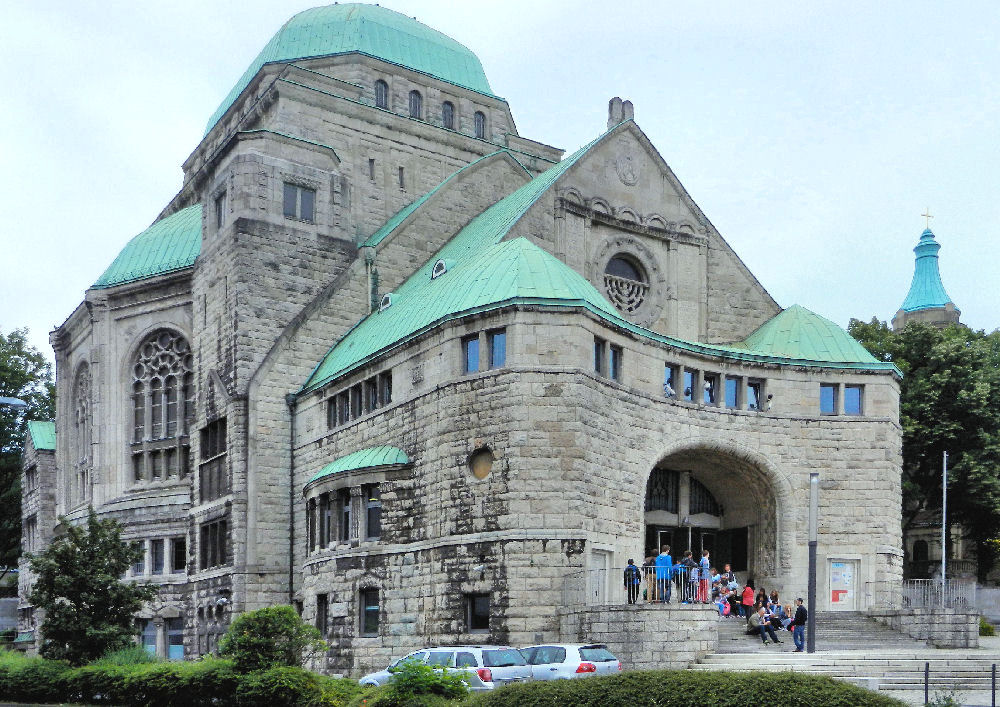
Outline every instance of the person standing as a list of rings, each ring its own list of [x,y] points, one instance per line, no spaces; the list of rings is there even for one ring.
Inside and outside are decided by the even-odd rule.
[[[670,603],[671,591],[672,558],[669,553],[670,549],[670,545],[662,545],[660,554],[657,557],[655,562],[656,570],[657,596],[660,603]]]
[[[795,645],[795,652],[803,652],[805,643],[804,636],[805,626],[807,622],[808,612],[804,606],[802,598],[797,598],[795,613],[790,626],[793,636],[793,641]]]
[[[699,577],[698,600],[702,603],[709,603],[710,599],[709,592],[711,580],[711,570],[709,556],[709,550],[704,550],[699,564],[700,566]]]
[[[627,598],[629,604],[635,604],[639,594],[641,579],[641,573],[639,569],[635,564],[633,559],[629,559],[627,566],[624,571],[624,582]]]
[[[749,582],[744,588],[742,594],[742,599],[740,615],[749,619],[754,602],[754,590],[751,584]]]

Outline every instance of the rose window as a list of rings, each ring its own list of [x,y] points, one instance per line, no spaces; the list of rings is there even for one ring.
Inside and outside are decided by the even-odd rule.
[[[633,313],[642,305],[649,287],[648,279],[640,265],[632,259],[619,255],[610,259],[605,269],[604,276],[605,290],[611,302],[620,310],[629,314]]]

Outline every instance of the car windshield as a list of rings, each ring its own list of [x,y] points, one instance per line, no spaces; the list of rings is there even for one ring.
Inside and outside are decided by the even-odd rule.
[[[617,658],[604,646],[588,646],[586,647],[581,647],[579,652],[582,660],[594,662],[600,662],[617,661]]]
[[[521,666],[526,665],[525,657],[515,649],[497,649],[495,650],[483,650],[483,661],[484,667],[498,667]]]
[[[398,660],[389,666],[391,668],[396,668],[401,666],[405,663],[411,662],[422,663],[425,656],[425,652],[417,652],[406,656]]]

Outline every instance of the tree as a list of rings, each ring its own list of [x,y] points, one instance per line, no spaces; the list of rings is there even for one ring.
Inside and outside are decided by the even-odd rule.
[[[990,570],[995,544],[988,541],[997,537],[1000,526],[1000,330],[989,334],[956,324],[943,329],[913,322],[900,332],[892,332],[885,323],[875,319],[868,323],[851,319],[849,332],[880,360],[891,361],[903,372],[900,402],[900,419],[903,430],[903,531],[907,531],[921,512],[941,510],[941,480],[943,452],[949,453],[949,519],[960,523],[977,548],[981,578]]]
[[[55,417],[55,397],[51,366],[42,354],[27,342],[28,329],[14,329],[8,336],[0,330],[0,397],[15,397],[27,402],[27,409],[0,404],[0,580],[11,569],[16,567],[21,548],[21,491],[20,486],[21,466],[20,461],[28,420],[49,420]]]
[[[301,667],[305,659],[326,648],[317,629],[303,622],[292,606],[280,605],[260,609],[242,614],[233,621],[220,642],[220,656],[233,659],[237,670],[244,672],[282,666],[292,666]]]
[[[66,525],[66,532],[37,555],[26,555],[35,578],[30,601],[45,613],[41,628],[42,636],[41,655],[51,659],[64,659],[78,665],[130,645],[135,635],[134,616],[144,603],[157,595],[157,586],[126,582],[121,579],[130,566],[142,558],[142,549],[121,539],[121,525],[112,519],[100,519],[91,507],[85,526]]]

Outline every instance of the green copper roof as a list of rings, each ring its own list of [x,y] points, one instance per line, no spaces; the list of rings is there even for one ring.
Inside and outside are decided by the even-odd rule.
[[[559,261],[526,241],[511,247],[496,248],[510,229],[551,185],[588,150],[601,139],[602,135],[485,210],[462,229],[392,294],[392,305],[381,312],[374,312],[362,320],[335,345],[314,371],[304,386],[304,390],[311,389],[355,366],[386,347],[399,342],[441,319],[469,309],[497,303],[521,294],[529,294],[547,299],[558,299],[567,292],[567,288],[547,290],[543,281],[533,278],[532,269],[558,270],[557,264],[579,279],[578,287],[588,286],[600,301],[604,299],[584,279]],[[432,280],[430,276],[433,266],[440,258],[452,264],[444,275]],[[518,269],[506,273],[496,267],[493,258],[506,258],[505,263],[518,265]],[[547,258],[554,262],[541,264]]]
[[[36,450],[55,450],[56,446],[56,438],[55,425],[53,421],[28,421],[27,426],[33,445]]]
[[[847,363],[877,363],[876,359],[843,329],[831,321],[796,304],[784,310],[760,327],[736,347],[767,355],[820,362]]]
[[[943,307],[951,301],[943,285],[940,274],[938,252],[941,246],[937,242],[930,228],[924,230],[917,245],[914,249],[916,256],[914,274],[909,291],[900,309],[906,311],[915,311],[925,309]]]
[[[288,63],[296,60],[349,53],[359,53],[408,68],[486,95],[493,94],[480,62],[474,53],[460,43],[406,15],[375,5],[348,3],[312,8],[298,13],[285,23],[264,47],[210,118],[206,130],[206,134],[230,107],[263,66],[273,63]]]
[[[310,479],[310,483],[336,473],[366,468],[394,465],[404,465],[409,463],[409,458],[403,450],[392,446],[379,446],[360,450],[341,457],[326,465],[315,475]]]
[[[110,287],[163,274],[193,265],[199,254],[201,246],[202,206],[197,204],[186,208],[158,221],[130,241],[92,287],[96,289]]]
[[[530,172],[506,150],[499,150],[479,158],[457,170],[428,192],[401,209],[363,243],[362,246],[376,246],[397,228],[414,212],[425,203],[436,193],[458,175],[481,162],[498,154],[506,153],[516,160],[528,176],[532,176]]]
[[[34,630],[29,630],[27,631],[20,631],[14,639],[13,643],[26,643],[34,641]]]

